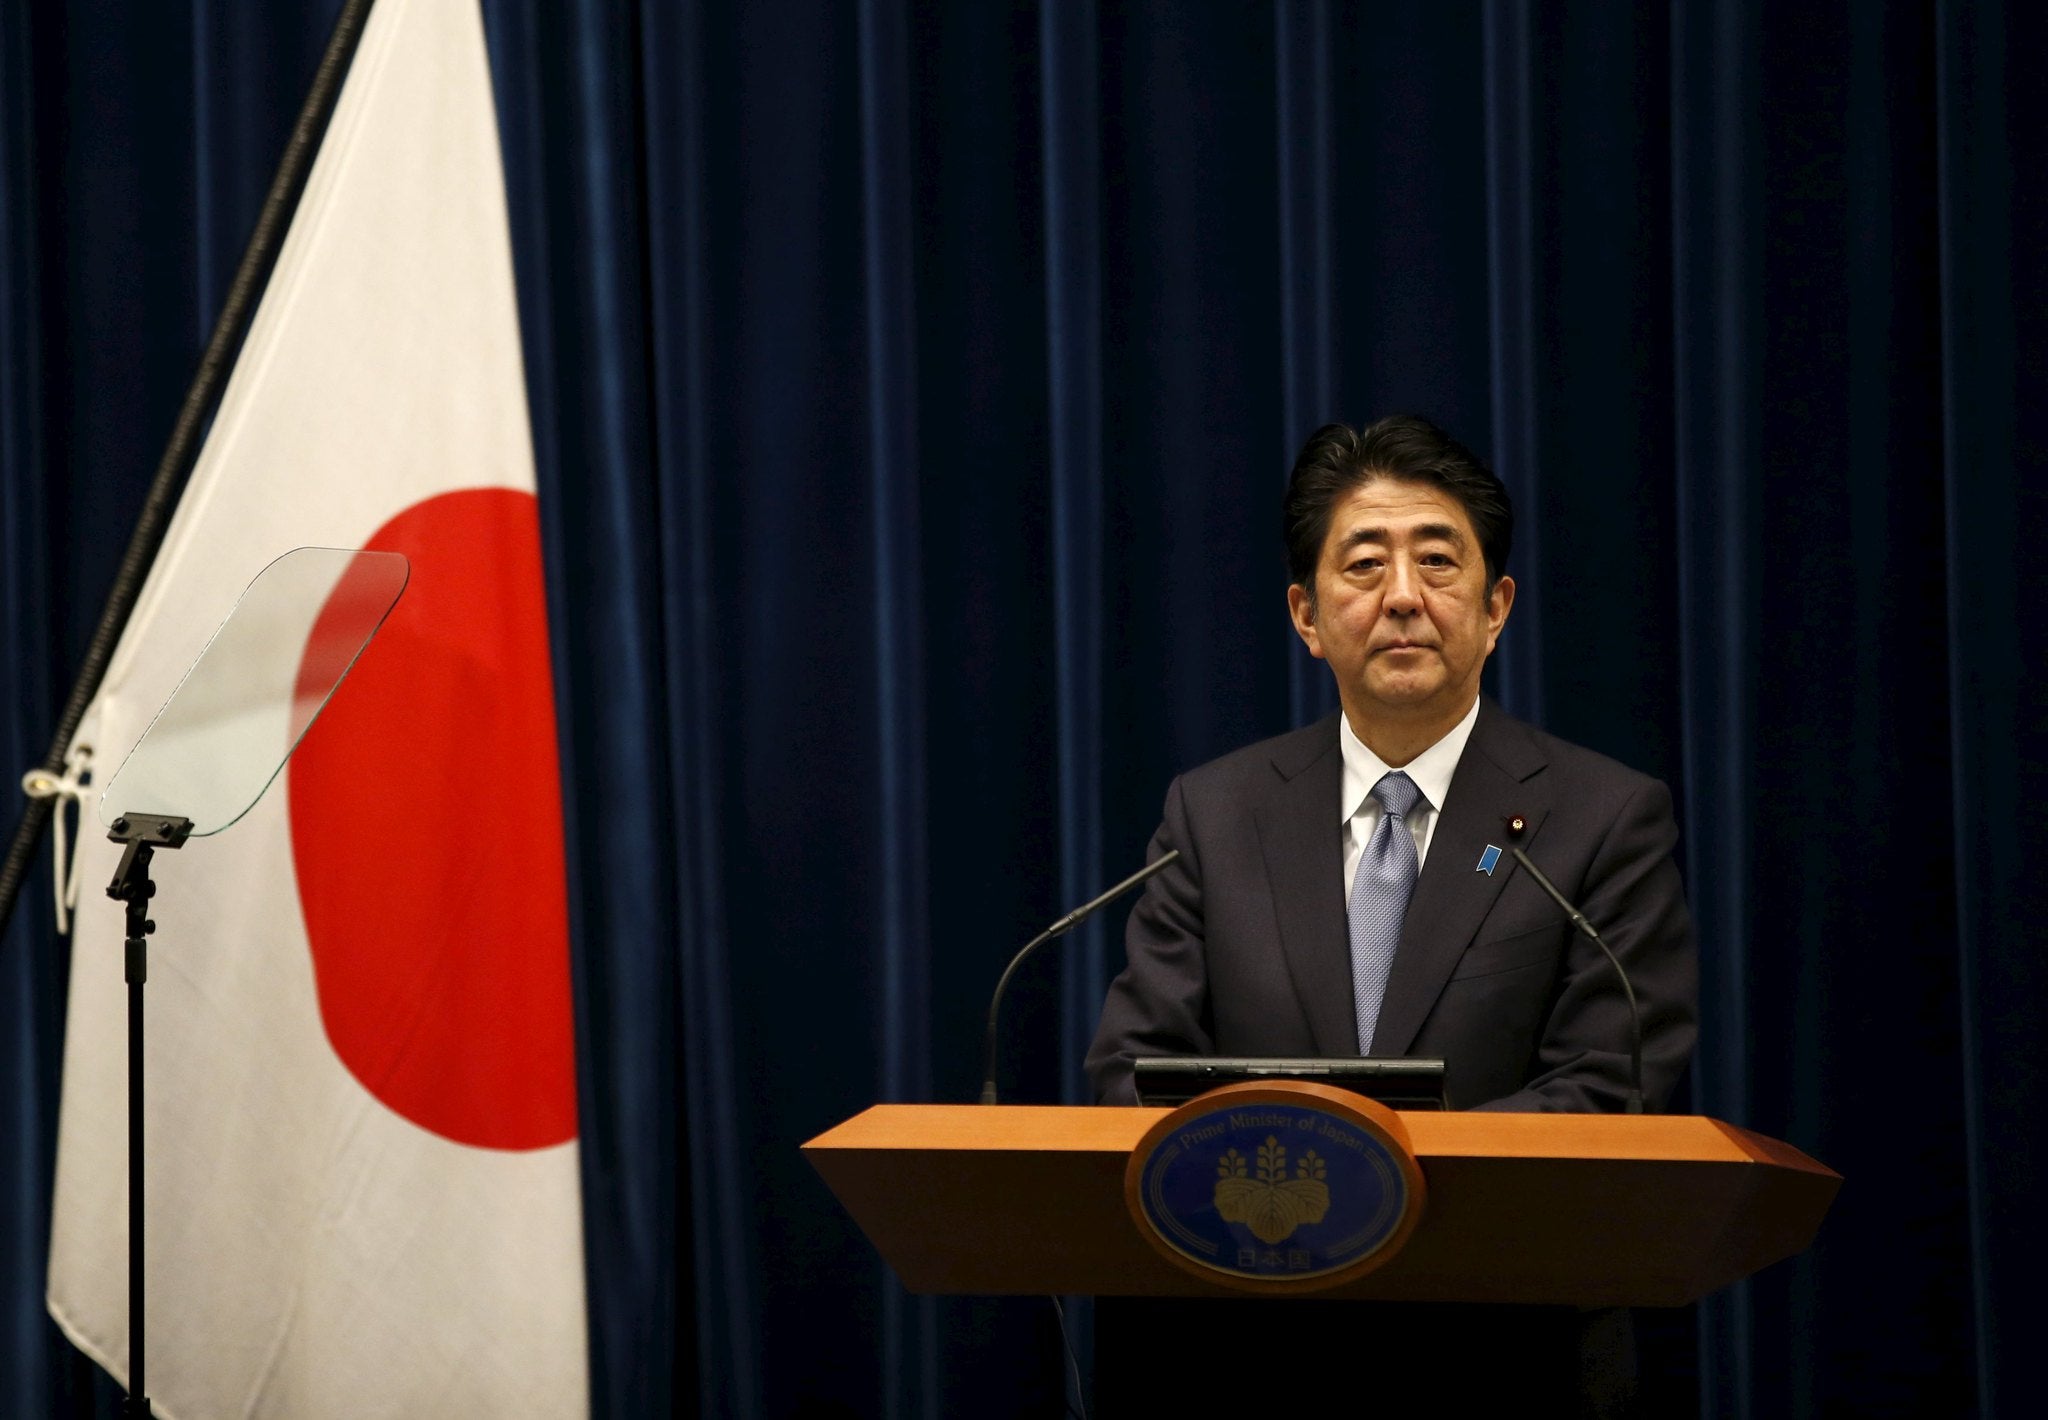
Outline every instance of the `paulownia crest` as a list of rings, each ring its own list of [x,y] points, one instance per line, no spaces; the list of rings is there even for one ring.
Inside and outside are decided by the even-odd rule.
[[[1329,1206],[1326,1162],[1312,1149],[1304,1151],[1291,1178],[1287,1176],[1287,1149],[1271,1135],[1259,1149],[1256,1178],[1249,1176],[1248,1161],[1237,1149],[1229,1149],[1219,1159],[1213,1203],[1225,1221],[1244,1224],[1262,1242],[1272,1246],[1287,1238],[1303,1225],[1321,1222]]]

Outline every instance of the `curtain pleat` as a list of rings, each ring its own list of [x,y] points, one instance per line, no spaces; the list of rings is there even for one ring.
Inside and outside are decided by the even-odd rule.
[[[1760,450],[1752,416],[1760,401],[1753,349],[1758,157],[1753,18],[1742,5],[1691,4],[1675,9],[1672,38],[1672,227],[1674,324],[1685,336],[1674,342],[1674,493],[1681,532],[1678,566],[1682,614],[1676,641],[1684,690],[1682,797],[1688,893],[1700,942],[1703,1031],[1692,1072],[1695,1108],[1732,1120],[1752,1119],[1748,954],[1742,947],[1750,901],[1751,807],[1757,800],[1749,763],[1754,718],[1750,643],[1743,632],[1757,622],[1747,603],[1755,589],[1750,529]],[[1749,1285],[1743,1282],[1701,1304],[1701,1414],[1752,1416],[1755,1374],[1747,1341],[1755,1324]]]
[[[754,1301],[758,1290],[745,1174],[727,1163],[741,1153],[745,1090],[735,1047],[741,1024],[734,1001],[723,834],[718,830],[728,791],[720,707],[726,686],[720,641],[718,489],[710,432],[717,350],[711,332],[707,86],[702,58],[703,6],[643,5],[638,73],[644,108],[637,120],[644,152],[645,238],[651,361],[649,378],[662,566],[672,587],[661,616],[669,719],[660,729],[674,770],[674,834],[681,910],[675,935],[654,949],[675,954],[680,966],[679,997],[648,1003],[681,1052],[679,1143],[618,1172],[660,1189],[666,1227],[689,1242],[676,1250],[670,1286],[684,1298],[716,1295],[726,1303],[712,1308],[683,1301],[681,1315],[642,1316],[620,1307],[602,1319],[642,1355],[657,1357],[673,1326],[694,1340],[694,1366],[678,1366],[670,1382],[676,1408],[697,1401],[710,1416],[758,1414],[760,1353]],[[629,1413],[622,1397],[597,1413]],[[652,254],[666,251],[680,259],[656,262]],[[670,1167],[688,1181],[672,1187]]]
[[[1970,1278],[1979,1405],[1985,1414],[2024,1415],[2048,1402],[2048,1389],[2024,1317],[2030,1288],[2048,1251],[2048,1230],[2035,1203],[2048,1181],[2048,1135],[2021,1122],[2040,1118],[2048,1097],[2041,1069],[2040,1003],[2048,997],[2039,926],[2048,916],[2048,893],[2027,862],[2048,780],[2041,733],[2048,716],[2040,664],[2048,639],[2048,585],[2037,543],[2048,512],[2041,471],[2048,446],[2048,380],[2040,354],[2048,290],[2037,256],[2048,227],[2048,203],[2030,177],[2048,155],[2041,94],[2029,60],[2048,40],[2048,26],[2030,6],[1944,3],[1936,7],[1935,37],[1939,187],[1947,676],[1952,705],[1953,864],[1961,977],[1959,1105],[1967,1128],[1969,1248],[1953,1260]]]
[[[918,1100],[930,1098],[930,992],[922,617],[917,391],[913,354],[916,297],[911,257],[912,166],[910,162],[907,18],[900,0],[863,0],[859,7],[859,114],[866,343],[867,455],[874,582],[874,744],[878,797],[873,838],[879,849],[875,940],[881,983],[877,1028],[880,1100]],[[936,1413],[936,1308],[931,1298],[911,1298],[885,1267],[876,1270],[882,1314],[883,1414],[893,1417]]]
[[[1529,5],[1509,0],[1485,8],[1483,26],[1487,194],[1488,275],[1492,417],[1491,463],[1523,514],[1516,531],[1519,567],[1541,566],[1541,521],[1527,514],[1539,508],[1537,305],[1542,297],[1535,244],[1541,188],[1534,165],[1538,136],[1532,70],[1537,60]],[[1489,666],[1500,702],[1512,714],[1543,723],[1542,630],[1543,591],[1535,578],[1524,578],[1531,585],[1515,606],[1516,633],[1502,642]]]
[[[1097,34],[1095,5],[1087,1],[1040,11],[1045,330],[1051,536],[1046,550],[1052,573],[1059,902],[1077,906],[1106,885],[1102,820],[1104,509],[1101,301],[1102,296]],[[1063,986],[1059,1039],[1061,1099],[1085,1103],[1088,1089],[1080,1067],[1109,974],[1105,924],[1097,918],[1070,935],[1059,945]]]
[[[1329,0],[1281,0],[1274,10],[1277,101],[1275,166],[1279,185],[1279,234],[1278,313],[1281,331],[1281,419],[1273,464],[1275,489],[1285,487],[1285,475],[1307,433],[1337,417],[1335,361],[1337,350],[1335,187],[1336,99],[1334,79],[1336,31]],[[1295,723],[1307,723],[1334,708],[1334,688],[1327,671],[1300,647],[1288,656],[1290,716]]]
[[[47,630],[52,619],[54,549],[47,547],[51,522],[40,468],[42,461],[41,292],[32,155],[38,138],[31,87],[28,15],[18,10],[0,11],[0,686],[0,781],[41,760],[47,748],[41,725],[24,710],[54,704]],[[0,1278],[11,1279],[0,1299],[0,1390],[29,1414],[58,1414],[85,1371],[44,1317],[40,1282],[47,1258],[56,1089],[67,953],[48,931],[51,909],[49,849],[34,859],[15,919],[0,936],[0,1186]]]

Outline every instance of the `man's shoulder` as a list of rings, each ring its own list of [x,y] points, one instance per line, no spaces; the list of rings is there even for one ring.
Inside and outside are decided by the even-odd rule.
[[[1555,783],[1577,789],[1594,786],[1625,797],[1660,782],[1654,777],[1598,751],[1553,734],[1511,716],[1487,699],[1466,752],[1484,754],[1515,778],[1525,780],[1541,772]]]
[[[1316,766],[1325,756],[1339,757],[1336,713],[1306,726],[1251,743],[1182,772],[1179,779],[1184,791],[1201,793],[1231,790],[1272,783],[1283,783]]]

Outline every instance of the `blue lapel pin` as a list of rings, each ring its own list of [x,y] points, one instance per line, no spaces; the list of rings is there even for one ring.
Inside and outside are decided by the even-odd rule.
[[[1489,843],[1485,848],[1477,865],[1476,871],[1482,871],[1492,876],[1502,854],[1502,849]]]

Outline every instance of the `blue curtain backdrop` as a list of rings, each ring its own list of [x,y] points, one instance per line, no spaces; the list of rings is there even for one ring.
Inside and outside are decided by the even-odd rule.
[[[1043,1301],[908,1298],[796,1153],[800,1141],[874,1101],[971,1098],[987,989],[1022,939],[1138,862],[1171,773],[1333,704],[1284,622],[1276,502],[1291,449],[1323,419],[1423,410],[1490,455],[1519,498],[1518,605],[1493,681],[1508,708],[1668,779],[1679,797],[1707,991],[1689,1106],[1793,1141],[1849,1177],[1817,1247],[1698,1308],[1641,1317],[1655,1413],[2036,1415],[2048,1401],[2028,1306],[2043,1265],[2045,888],[2028,866],[2047,798],[2043,580],[2048,103],[2035,76],[2048,20],[2025,4],[1364,5],[803,3],[528,6],[488,0],[541,476],[570,794],[595,1413],[1045,1414],[1059,1409],[1058,1333]],[[38,757],[337,5],[6,0],[0,32],[0,764],[10,775]],[[0,950],[0,1412],[109,1415],[110,1389],[65,1347],[40,1310],[68,946],[50,935],[46,859]],[[1081,1049],[1121,944],[1113,921],[1081,933],[1019,983],[1002,1058],[1009,1098],[1076,1098]]]

